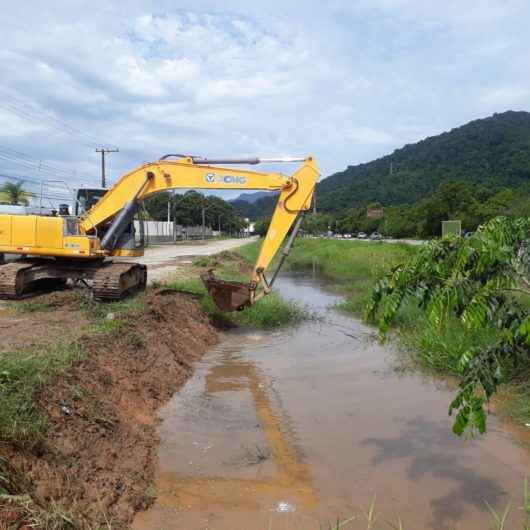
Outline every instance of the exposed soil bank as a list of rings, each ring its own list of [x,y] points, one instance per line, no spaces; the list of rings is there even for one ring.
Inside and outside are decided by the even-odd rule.
[[[113,528],[127,527],[136,511],[143,509],[153,500],[149,488],[154,475],[158,437],[156,433],[156,412],[192,374],[194,363],[217,339],[217,332],[194,299],[183,294],[163,290],[147,295],[144,308],[115,317],[125,321],[111,332],[82,335],[79,339],[87,355],[37,397],[50,423],[44,441],[35,451],[21,451],[12,446],[0,444],[0,471],[9,466],[11,475],[15,468],[22,476],[34,501],[46,509],[57,504],[76,516],[83,525],[97,526],[111,524]],[[0,528],[19,528],[20,521],[30,522],[29,515],[10,501],[0,500]],[[22,493],[13,487],[9,493]]]

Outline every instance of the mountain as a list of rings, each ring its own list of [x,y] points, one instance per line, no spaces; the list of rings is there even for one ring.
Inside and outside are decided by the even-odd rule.
[[[492,187],[515,187],[530,180],[530,112],[507,111],[484,119],[476,120],[447,132],[398,149],[391,154],[368,163],[348,167],[343,171],[332,175],[320,182],[317,189],[319,211],[337,213],[351,207],[377,201],[384,205],[412,203],[434,192],[443,181],[460,180]]]
[[[454,180],[465,181],[475,185],[482,185],[494,190],[504,187],[514,188],[530,181],[530,113],[521,111],[509,111],[486,118],[472,121],[465,125],[396,150],[391,154],[367,163],[351,166],[322,180],[317,187],[317,211],[338,214],[357,206],[364,206],[372,202],[379,202],[385,206],[413,203],[434,193],[443,182]],[[270,216],[277,198],[268,195],[251,203],[236,200],[231,202],[236,210],[245,212],[244,216],[253,219]]]
[[[264,192],[265,196],[258,198],[253,203],[239,198],[229,201],[237,214],[244,218],[248,218],[254,220],[271,216],[277,201],[278,193]],[[254,195],[252,194],[241,194],[244,195]]]
[[[268,196],[270,192],[264,191],[256,191],[258,192],[244,193],[240,194],[237,198],[228,202],[242,201],[250,203],[255,203],[257,200]]]

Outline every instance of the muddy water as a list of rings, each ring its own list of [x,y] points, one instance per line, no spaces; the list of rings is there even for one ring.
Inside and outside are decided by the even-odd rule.
[[[406,529],[487,529],[489,520],[485,501],[501,511],[511,501],[510,529],[523,514],[518,508],[529,461],[528,452],[517,443],[515,435],[492,416],[488,435],[479,439],[464,440],[453,437],[446,409],[452,393],[445,382],[404,369],[398,354],[374,341],[373,331],[356,320],[340,314],[330,307],[339,299],[315,278],[286,276],[280,281],[283,294],[311,306],[323,320],[276,332],[239,331],[227,335],[221,343],[204,357],[195,375],[162,412],[161,439],[156,485],[158,497],[152,509],[138,515],[133,526],[136,530],[183,529],[237,530],[242,529],[316,529],[329,522],[356,517],[344,528],[367,528],[365,513],[375,495],[378,528],[388,528],[400,518]]]

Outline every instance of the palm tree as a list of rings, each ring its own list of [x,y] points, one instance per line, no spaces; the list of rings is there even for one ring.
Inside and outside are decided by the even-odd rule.
[[[13,205],[28,205],[29,201],[29,198],[35,197],[34,193],[27,191],[23,189],[23,181],[15,183],[8,182],[0,186],[0,202],[7,203]]]

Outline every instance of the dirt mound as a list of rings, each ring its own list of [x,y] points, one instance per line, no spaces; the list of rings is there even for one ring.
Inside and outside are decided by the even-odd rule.
[[[146,508],[153,499],[148,489],[153,477],[158,441],[156,433],[156,411],[192,374],[194,363],[217,338],[217,333],[192,297],[170,291],[160,291],[147,296],[146,309],[121,317],[125,321],[113,333],[80,337],[89,355],[38,397],[51,423],[41,454],[24,454],[8,448],[0,451],[35,486],[34,497],[40,505],[56,502],[72,510],[88,525],[111,524],[113,528],[126,527],[136,511]]]
[[[6,304],[4,308],[0,310],[1,317],[0,322],[0,334],[2,338],[0,345],[0,353],[5,352],[21,347],[27,348],[35,344],[41,345],[47,342],[55,341],[59,338],[65,338],[66,334],[88,323],[87,318],[79,312],[80,296],[77,291],[69,290],[55,292],[43,294],[29,299]],[[7,307],[13,308],[8,311]]]

